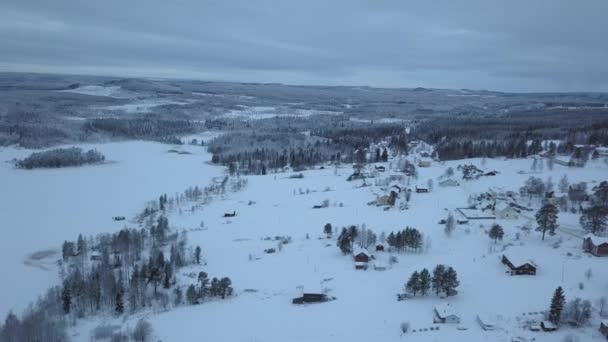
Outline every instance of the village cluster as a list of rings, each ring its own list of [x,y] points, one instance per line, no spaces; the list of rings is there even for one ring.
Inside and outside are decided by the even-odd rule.
[[[437,221],[448,236],[458,227],[468,230],[475,226],[485,227],[490,240],[496,242],[506,236],[501,222],[516,222],[521,228],[512,235],[513,242],[501,246],[498,263],[502,264],[507,275],[516,276],[535,276],[544,267],[518,251],[511,252],[509,246],[515,242],[519,244],[536,229],[545,240],[545,233],[552,235],[565,234],[580,241],[578,250],[594,257],[608,257],[607,219],[608,215],[608,182],[599,179],[590,189],[585,183],[569,184],[565,175],[559,185],[534,177],[542,175],[537,169],[560,167],[567,173],[589,165],[580,161],[580,155],[571,157],[568,162],[562,164],[563,156],[555,157],[542,153],[529,158],[532,165],[529,170],[519,170],[518,175],[530,175],[519,190],[497,185],[488,187],[486,191],[470,194],[463,205],[446,209],[446,217]],[[367,205],[381,207],[386,211],[408,210],[415,196],[421,196],[434,191],[434,180],[421,181],[420,170],[444,163],[432,157],[432,148],[421,142],[411,142],[411,148],[415,152],[406,158],[400,157],[391,158],[388,163],[362,165],[356,163],[346,181],[356,183],[355,188],[369,188],[375,198]],[[357,226],[344,227],[335,240],[343,254],[351,256],[354,270],[388,271],[397,261],[396,256],[410,247],[415,251],[423,251],[425,242],[424,229],[407,228],[402,232],[386,234],[382,232],[379,238],[371,230],[363,231],[364,238]],[[564,327],[584,327],[594,323],[598,332],[608,338],[608,306],[605,295],[596,303],[578,298],[566,301],[562,287],[557,284],[552,298],[548,295],[546,309],[523,316],[520,326],[525,330],[552,332]],[[458,295],[459,281],[454,268],[438,264],[432,272],[426,268],[414,272],[397,295],[397,301],[414,301],[433,292],[443,299]],[[449,166],[436,180],[441,188],[459,188],[485,177],[495,177],[501,174],[499,170],[484,169],[485,158],[478,167],[475,163],[463,163],[454,168]],[[433,306],[432,323],[454,323],[459,330],[468,330],[470,326],[461,324],[462,314],[458,312],[457,306],[447,300]],[[319,303],[337,299],[325,293],[304,291],[300,297],[293,299],[293,304]],[[472,316],[483,331],[503,329],[490,315],[479,313]],[[608,156],[607,148],[589,148],[582,155],[597,162],[596,167],[606,167],[597,159]],[[578,227],[558,224],[557,219],[561,212],[569,216],[575,215],[579,217]],[[323,230],[328,239],[339,232],[328,223]],[[407,321],[401,325],[402,333],[416,333]],[[534,335],[526,337],[517,335],[511,341],[534,341]],[[432,331],[439,328],[419,328],[418,331]],[[560,240],[554,244],[554,248],[560,248]]]

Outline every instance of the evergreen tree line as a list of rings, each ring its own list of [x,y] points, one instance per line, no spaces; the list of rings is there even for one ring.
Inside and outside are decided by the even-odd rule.
[[[406,250],[418,251],[422,248],[423,244],[423,235],[416,228],[406,227],[405,229],[396,233],[390,232],[387,237],[386,241],[388,245],[394,248],[398,251],[408,251]]]
[[[193,305],[200,304],[211,298],[218,298],[225,299],[225,298],[233,295],[232,281],[227,277],[220,278],[214,277],[211,280],[206,272],[199,272],[197,285],[193,284],[189,285],[186,291],[186,299],[187,303]],[[182,290],[176,289],[177,292]]]
[[[70,148],[63,148],[53,149],[42,152],[35,152],[26,158],[21,160],[17,160],[15,165],[20,168],[26,169],[43,168],[56,168],[76,166],[81,166],[87,164],[94,164],[101,163],[105,160],[105,156],[96,150],[92,149],[85,152],[80,148],[76,147],[72,147]]]
[[[175,273],[182,267],[191,262],[200,263],[201,248],[197,247],[193,256],[186,255],[187,240],[185,234],[169,234],[170,229],[168,220],[161,215],[151,229],[125,229],[113,234],[101,234],[93,238],[86,239],[79,235],[77,241],[65,241],[62,247],[62,256],[61,271],[62,285],[51,289],[24,313],[21,319],[12,313],[7,316],[5,323],[0,329],[0,341],[68,341],[65,329],[67,321],[103,314],[120,315],[145,308],[158,306],[168,308],[173,297],[172,305],[182,305],[184,296],[176,285]],[[207,296],[225,298],[233,293],[230,278],[218,279],[214,278],[201,293]],[[164,257],[167,246],[170,254],[169,258]]]
[[[444,294],[447,296],[453,296],[457,294],[456,288],[459,286],[459,282],[456,271],[451,267],[447,267],[441,264],[440,264],[435,267],[431,276],[430,272],[425,268],[420,271],[414,271],[405,285],[405,289],[407,293],[415,296],[418,294],[425,296],[432,290],[437,295]]]
[[[100,118],[90,119],[85,122],[82,128],[83,132],[87,135],[98,133],[108,134],[112,136],[117,137],[136,139],[145,139],[170,143],[182,143],[178,136],[195,133],[203,127],[195,121],[184,120],[164,119],[160,118],[155,115],[147,115],[140,118]]]
[[[277,170],[289,166],[295,169],[302,169],[326,162],[362,163],[388,160],[388,151],[376,149],[370,153],[371,157],[367,160],[365,151],[371,144],[386,140],[390,148],[400,152],[407,152],[407,138],[402,127],[396,126],[380,126],[349,128],[331,128],[313,130],[310,138],[295,132],[253,132],[249,133],[237,132],[222,135],[211,141],[208,146],[209,152],[213,154],[212,163],[228,166],[231,174],[237,172],[245,174],[265,174],[271,170]]]

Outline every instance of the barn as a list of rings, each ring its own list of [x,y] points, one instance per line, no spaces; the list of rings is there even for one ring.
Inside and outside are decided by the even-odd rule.
[[[584,238],[583,243],[583,250],[586,252],[591,254],[595,256],[608,256],[608,238],[599,237],[595,235],[591,234],[587,234]]]
[[[370,253],[365,249],[359,249],[353,252],[353,256],[355,264],[355,268],[358,269],[367,269],[368,265],[369,262],[372,257]]]
[[[516,258],[512,255],[508,257],[503,254],[501,260],[503,264],[507,267],[508,271],[511,275],[536,275],[537,267],[535,263],[529,260],[520,260]]]

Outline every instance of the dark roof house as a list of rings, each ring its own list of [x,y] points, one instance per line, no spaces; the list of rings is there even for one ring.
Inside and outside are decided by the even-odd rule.
[[[537,265],[536,267],[535,263],[529,260],[519,260],[512,255],[508,257],[503,254],[501,260],[503,264],[507,266],[508,270],[511,275],[536,275]]]
[[[608,238],[603,238],[592,234],[588,234],[584,237],[583,244],[583,250],[586,252],[591,254],[595,256],[608,256]]]

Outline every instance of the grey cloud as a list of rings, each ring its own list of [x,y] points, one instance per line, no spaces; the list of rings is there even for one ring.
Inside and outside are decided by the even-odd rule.
[[[155,0],[103,1],[58,0],[54,1],[10,0],[0,6],[0,69],[7,71],[81,72],[99,74],[199,78],[307,84],[360,84],[382,86],[475,88],[514,91],[608,91],[607,67],[608,49],[603,42],[608,34],[608,25],[604,17],[608,10],[608,0],[592,0],[576,2],[567,0],[511,1],[348,1],[344,0],[274,1],[161,1]]]

